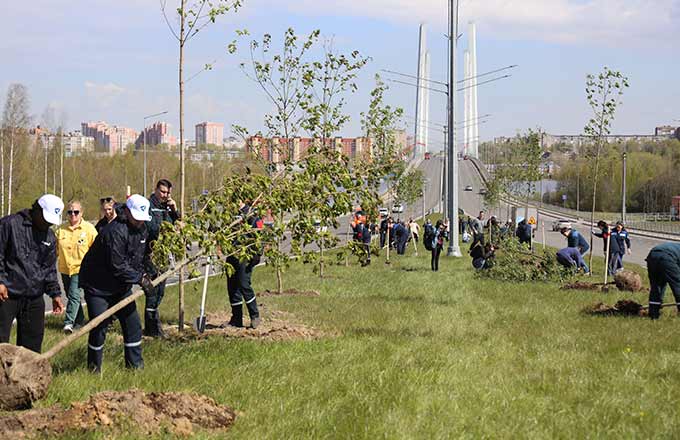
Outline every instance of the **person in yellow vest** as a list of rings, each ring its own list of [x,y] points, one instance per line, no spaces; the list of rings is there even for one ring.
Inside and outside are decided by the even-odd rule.
[[[57,240],[58,266],[67,298],[67,302],[63,329],[65,333],[72,333],[75,326],[83,325],[84,317],[81,301],[82,289],[79,288],[79,273],[82,260],[97,236],[97,231],[91,223],[83,220],[83,212],[82,205],[77,199],[68,203],[67,216],[68,222],[59,227],[56,236]]]

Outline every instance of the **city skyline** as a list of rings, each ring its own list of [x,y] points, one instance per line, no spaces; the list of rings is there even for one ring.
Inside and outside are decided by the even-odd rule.
[[[680,115],[680,89],[668,72],[677,72],[680,62],[671,55],[672,42],[680,38],[680,0],[595,0],[572,2],[565,0],[525,0],[520,6],[496,0],[483,4],[463,0],[461,7],[463,28],[469,19],[477,21],[479,73],[512,64],[520,64],[510,79],[479,88],[479,113],[493,113],[493,118],[479,129],[482,141],[513,134],[520,130],[540,127],[549,132],[580,133],[589,116],[583,90],[587,73],[598,73],[604,64],[621,71],[632,79],[613,127],[618,134],[651,134],[656,126],[679,123]],[[89,12],[105,10],[110,18],[106,23],[97,22],[95,35],[84,10],[77,9],[86,3],[76,0],[62,9],[45,0],[26,4],[11,2],[5,7],[10,23],[0,31],[7,68],[0,72],[0,100],[11,83],[18,82],[28,85],[36,125],[47,104],[66,112],[68,130],[77,127],[78,121],[106,120],[141,131],[143,115],[168,110],[167,119],[178,135],[176,67],[176,48],[156,4],[129,0],[104,8],[104,2],[96,1]],[[185,138],[190,138],[197,122],[216,120],[225,121],[224,136],[230,136],[232,123],[248,127],[252,133],[262,130],[264,113],[273,111],[262,92],[240,72],[237,64],[247,58],[244,50],[230,57],[224,48],[234,37],[234,28],[248,28],[255,38],[269,31],[277,43],[288,25],[302,35],[318,26],[340,51],[356,50],[373,58],[359,78],[360,91],[348,99],[347,111],[353,119],[339,136],[361,136],[359,113],[367,108],[373,75],[384,68],[414,74],[416,69],[418,23],[425,21],[429,25],[428,48],[432,55],[432,79],[444,81],[445,61],[445,1],[422,0],[417,7],[408,2],[359,1],[317,3],[301,0],[281,3],[261,0],[253,0],[238,12],[221,18],[188,46],[186,70],[188,77],[216,59],[213,70],[202,73],[187,84]],[[388,103],[402,107],[411,115],[415,104],[415,88],[389,83]],[[431,121],[444,122],[444,98],[435,94],[431,101]],[[20,32],[29,20],[36,32]],[[467,45],[465,35],[458,44],[461,50]],[[52,74],[46,77],[43,68],[49,68]],[[458,111],[462,116],[462,93]]]

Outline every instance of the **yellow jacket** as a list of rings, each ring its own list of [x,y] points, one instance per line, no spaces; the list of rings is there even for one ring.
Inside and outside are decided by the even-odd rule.
[[[57,242],[58,264],[57,262],[59,272],[70,276],[79,273],[81,263],[85,255],[94,241],[97,234],[95,227],[87,221],[81,220],[80,224],[73,227],[67,223],[59,227],[56,233]]]

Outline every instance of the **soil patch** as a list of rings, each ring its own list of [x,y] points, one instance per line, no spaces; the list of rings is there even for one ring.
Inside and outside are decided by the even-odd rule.
[[[277,291],[266,290],[262,292],[257,293],[256,297],[270,297],[293,296],[316,297],[320,296],[319,292],[314,290],[306,291],[302,291],[295,289],[288,289],[280,293]]]
[[[248,319],[243,319],[246,327],[240,328],[229,326],[228,323],[232,312],[222,311],[206,314],[206,328],[204,333],[200,334],[191,327],[185,326],[185,331],[179,334],[177,326],[163,327],[170,340],[183,341],[191,341],[215,336],[268,341],[309,340],[319,339],[330,335],[321,331],[297,322],[291,314],[279,311],[270,311],[260,305],[261,322],[257,329],[246,328],[250,323]]]
[[[609,291],[609,285],[605,285],[602,283],[591,283],[583,281],[576,281],[565,285],[560,288],[563,290],[579,290],[596,291],[600,291],[605,292]]]
[[[51,381],[51,367],[48,360],[25,348],[9,344],[0,344],[0,409],[4,410],[25,409],[31,407],[32,402],[40,399],[45,396],[48,387]]]
[[[121,432],[132,430],[141,434],[155,434],[166,432],[185,437],[191,436],[198,430],[225,430],[233,424],[236,414],[231,408],[217,404],[213,399],[195,394],[169,392],[165,393],[147,393],[137,389],[122,392],[104,392],[93,395],[86,402],[73,403],[67,410],[60,407],[44,408],[12,413],[0,417],[0,438],[29,438],[39,435],[58,435],[71,432],[84,432],[105,429]]]
[[[616,285],[619,290],[624,291],[636,292],[644,290],[642,284],[642,280],[640,275],[636,273],[631,271],[624,270],[615,274],[614,280]]]
[[[611,306],[600,302],[587,307],[583,309],[584,314],[599,316],[647,316],[648,312],[641,304],[631,300],[620,300],[615,305]]]

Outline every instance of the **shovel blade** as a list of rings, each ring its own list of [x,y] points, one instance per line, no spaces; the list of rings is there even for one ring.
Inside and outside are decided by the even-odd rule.
[[[200,316],[202,317],[197,317],[194,322],[194,328],[197,332],[201,334],[204,333],[206,326],[206,317],[204,316]]]

